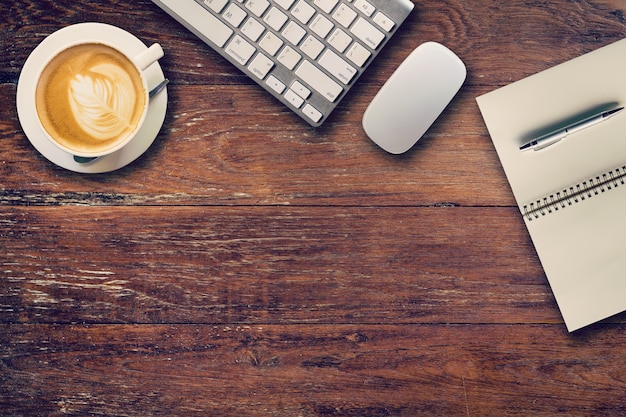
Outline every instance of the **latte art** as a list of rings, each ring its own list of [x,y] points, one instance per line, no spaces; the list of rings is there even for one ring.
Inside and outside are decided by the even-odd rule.
[[[121,135],[125,130],[133,128],[131,119],[133,107],[137,99],[137,95],[134,91],[132,81],[123,69],[109,64],[105,64],[93,68],[85,74],[77,74],[74,79],[69,82],[69,100],[74,118],[87,133],[95,139],[102,141]]]
[[[142,118],[146,104],[146,94],[141,76],[135,66],[124,55],[112,48],[102,44],[91,43],[74,46],[62,52],[51,60],[41,77],[37,89],[36,105],[39,117],[44,128],[56,142],[78,154],[85,154],[103,152],[116,146],[135,132]]]

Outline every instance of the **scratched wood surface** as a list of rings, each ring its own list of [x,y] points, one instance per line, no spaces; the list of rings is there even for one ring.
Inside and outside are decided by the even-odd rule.
[[[415,1],[417,10],[323,128],[310,128],[255,86],[148,0],[83,2],[72,1],[16,0],[0,4],[0,238],[0,415],[5,416],[399,416],[617,416],[626,415],[626,314],[568,335],[474,100],[477,96],[622,38],[626,32],[626,4],[621,0],[584,1]],[[46,36],[67,25],[88,21],[110,23],[130,31],[146,43],[161,42],[167,54],[160,64],[170,81],[168,115],[156,142],[139,160],[113,173],[94,175],[75,174],[53,165],[34,150],[21,129],[15,106],[17,83],[26,57]],[[416,45],[431,40],[442,42],[456,52],[468,66],[468,81],[444,114],[412,151],[399,157],[388,155],[369,142],[360,128],[361,115],[380,86]]]

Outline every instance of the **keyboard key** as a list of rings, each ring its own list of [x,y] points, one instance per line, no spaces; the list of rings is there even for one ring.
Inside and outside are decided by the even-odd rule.
[[[366,16],[371,17],[375,10],[375,8],[372,4],[365,0],[356,0],[355,5],[357,9],[362,11]]]
[[[267,32],[263,37],[259,43],[259,46],[272,56],[275,56],[278,51],[283,45],[283,41],[279,38],[272,32]]]
[[[339,0],[316,0],[313,2],[325,12],[325,13],[330,14],[335,6],[337,5],[338,1]]]
[[[259,53],[252,61],[248,68],[252,73],[260,79],[264,79],[274,66],[274,62],[269,58],[262,53]]]
[[[233,26],[235,27],[239,27],[243,21],[247,16],[246,12],[234,3],[231,3],[226,10],[223,15],[225,20]]]
[[[291,13],[294,17],[302,23],[306,25],[314,15],[316,11],[315,9],[303,0],[300,0],[292,10]]]
[[[301,55],[294,50],[291,46],[287,45],[280,53],[278,57],[278,61],[291,71],[298,63],[301,59]]]
[[[288,19],[288,16],[275,7],[272,8],[266,15],[263,20],[273,29],[276,31],[280,31]]]
[[[334,26],[332,22],[328,19],[320,14],[318,14],[313,20],[310,26],[311,30],[315,33],[322,38],[326,38]]]
[[[293,4],[295,0],[275,0],[275,4],[276,3],[284,9],[287,10],[289,10]]]
[[[367,61],[371,57],[371,52],[357,42],[355,42],[350,48],[346,54],[346,57],[352,62],[361,68]]]
[[[316,108],[309,104],[306,104],[301,112],[315,123],[317,123],[322,119],[323,115],[323,114],[316,109]]]
[[[352,38],[346,33],[342,29],[337,28],[329,38],[328,40],[329,44],[335,48],[338,52],[343,53],[350,44],[352,42]]]
[[[378,48],[378,47],[385,38],[385,35],[377,29],[370,23],[361,17],[360,17],[350,31],[362,41],[369,46],[374,50]]]
[[[327,50],[319,60],[319,64],[336,78],[347,86],[357,73],[355,68],[350,65],[338,55],[331,50]]]
[[[334,19],[345,28],[348,28],[356,18],[358,14],[351,8],[345,4],[341,4],[337,9],[333,15],[333,19]]]
[[[270,3],[266,0],[251,0],[247,2],[245,7],[258,17],[261,17],[270,5]]]
[[[294,82],[291,87],[291,91],[292,90],[297,94],[304,99],[308,99],[311,94],[311,92],[308,88],[298,81],[294,81]]]
[[[378,25],[387,32],[389,32],[394,28],[395,24],[395,22],[384,14],[385,13],[379,12],[374,16],[373,21]]]
[[[228,3],[228,0],[204,0],[204,4],[208,6],[214,12],[219,14],[224,8]]]
[[[288,41],[294,45],[298,45],[306,34],[306,30],[293,21],[290,21],[285,28],[282,33],[283,37]]]
[[[299,108],[304,104],[304,99],[303,99],[291,89],[288,89],[284,96],[286,100],[294,106],[294,107]]]
[[[232,57],[236,59],[241,65],[245,65],[256,51],[256,48],[251,44],[246,41],[240,36],[237,34],[226,48],[226,52]]]
[[[304,53],[312,59],[316,60],[317,58],[324,49],[325,48],[324,44],[311,35],[309,35],[302,44],[300,48]]]
[[[335,102],[343,91],[343,87],[307,60],[306,60],[296,69],[295,73],[299,78],[331,102]]]
[[[198,27],[199,32],[210,41],[220,48],[222,48],[230,38],[234,32],[225,24],[196,2],[190,3],[190,7],[197,8],[197,10],[193,10],[193,13],[190,13],[189,23]]]
[[[247,37],[254,42],[257,42],[260,37],[265,31],[265,26],[255,19],[250,17],[246,22],[241,29],[242,33]]]
[[[284,83],[283,83],[273,75],[270,75],[267,80],[266,83],[271,89],[279,94],[282,94],[286,87]]]

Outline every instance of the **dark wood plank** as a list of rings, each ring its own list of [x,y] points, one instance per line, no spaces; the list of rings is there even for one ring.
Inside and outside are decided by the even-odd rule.
[[[139,207],[50,207],[14,208],[4,210],[0,222],[0,246],[4,251],[0,298],[6,322],[91,323],[191,323],[241,322],[264,323],[553,323],[561,320],[524,226],[517,221],[518,209],[446,208],[232,207]],[[511,243],[503,246],[498,236],[507,236]]]
[[[622,350],[626,340],[624,326],[612,326],[573,336],[567,334],[562,326],[538,325],[519,326],[483,325],[360,325],[174,325],[155,326],[137,325],[90,326],[22,325],[0,326],[0,403],[4,415],[227,416],[343,416],[366,417],[393,416],[575,416],[622,415],[626,410],[622,400],[626,386],[626,366],[609,353]]]

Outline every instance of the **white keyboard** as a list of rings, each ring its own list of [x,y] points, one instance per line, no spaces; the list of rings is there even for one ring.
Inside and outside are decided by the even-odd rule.
[[[346,94],[410,13],[415,5],[409,0],[152,0],[233,64],[313,126],[320,126]]]

